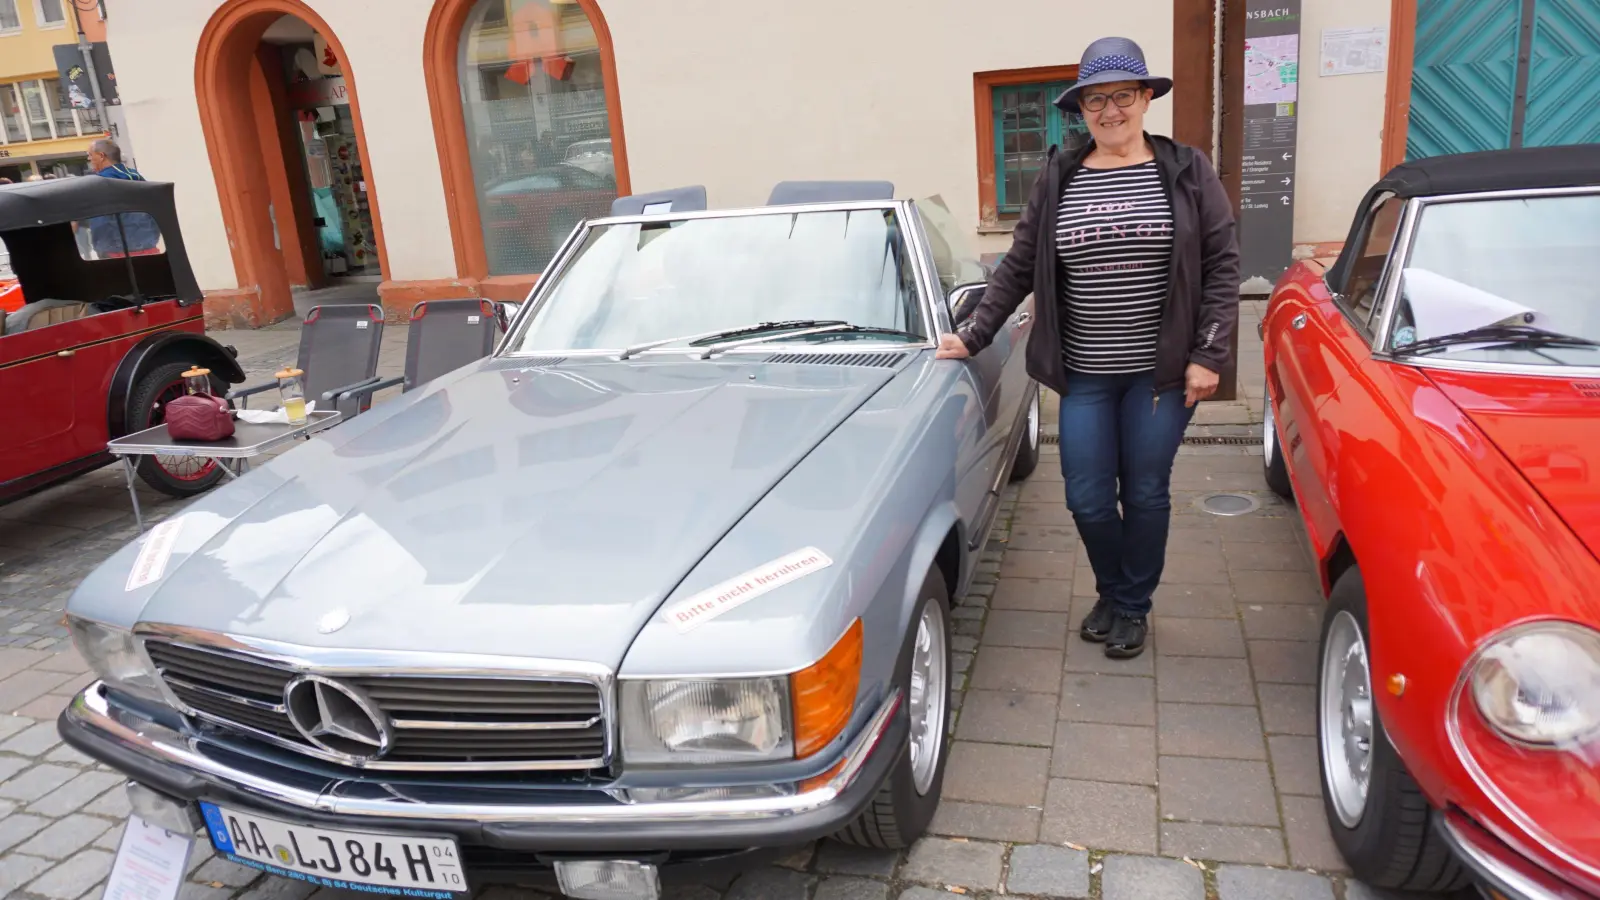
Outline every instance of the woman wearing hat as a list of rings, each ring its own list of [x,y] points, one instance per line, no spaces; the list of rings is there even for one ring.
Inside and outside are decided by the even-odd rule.
[[[1098,601],[1079,627],[1084,640],[1104,642],[1107,656],[1126,659],[1143,652],[1154,591],[1161,580],[1171,513],[1170,476],[1176,453],[1196,403],[1216,392],[1238,318],[1239,266],[1232,204],[1203,152],[1143,130],[1149,103],[1171,91],[1172,80],[1149,75],[1140,47],[1129,39],[1112,37],[1092,42],[1080,60],[1079,79],[1055,101],[1064,111],[1082,114],[1091,135],[1088,144],[1073,154],[1051,153],[1014,232],[1013,245],[992,275],[980,304],[956,333],[942,336],[938,358],[964,358],[982,351],[1026,295],[1035,294],[1035,323],[1025,354],[1030,376],[1061,395],[1060,442],[1066,499],[1096,576]]]

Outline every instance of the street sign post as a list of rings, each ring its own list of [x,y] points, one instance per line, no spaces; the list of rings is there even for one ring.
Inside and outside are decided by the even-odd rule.
[[[1291,263],[1293,248],[1294,190],[1296,179],[1298,90],[1301,0],[1246,0],[1244,39],[1244,114],[1240,190],[1240,218],[1241,276],[1244,294],[1266,294]]]

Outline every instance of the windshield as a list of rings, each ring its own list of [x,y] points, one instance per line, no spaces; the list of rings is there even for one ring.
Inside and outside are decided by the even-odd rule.
[[[1423,208],[1402,277],[1392,347],[1435,358],[1500,363],[1600,366],[1600,328],[1600,282],[1594,278],[1594,259],[1600,252],[1600,194],[1571,195],[1432,203]]]
[[[833,341],[920,341],[928,332],[898,214],[888,208],[689,219],[661,223],[608,225],[592,229],[509,351],[544,352],[556,350],[618,349],[654,341],[738,329],[761,323],[805,320],[836,321],[887,331],[835,331],[772,337],[790,343]]]

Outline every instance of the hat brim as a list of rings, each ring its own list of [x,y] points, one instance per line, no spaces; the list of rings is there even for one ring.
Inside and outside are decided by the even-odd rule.
[[[1060,94],[1053,103],[1064,111],[1073,114],[1081,113],[1077,98],[1083,88],[1094,85],[1127,81],[1141,82],[1152,91],[1152,99],[1160,98],[1171,91],[1174,82],[1169,78],[1143,75],[1123,70],[1104,70],[1073,84]]]

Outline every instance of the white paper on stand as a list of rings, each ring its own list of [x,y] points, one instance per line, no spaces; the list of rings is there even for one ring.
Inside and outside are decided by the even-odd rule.
[[[1422,268],[1406,268],[1404,272],[1404,292],[1409,304],[1417,340],[1469,331],[1535,312],[1532,308]]]
[[[236,410],[238,420],[253,424],[288,424],[287,413],[282,407],[272,411],[256,409],[242,409]],[[315,401],[306,401],[306,410],[308,415],[315,410]]]
[[[181,887],[193,841],[192,837],[167,831],[134,815],[129,816],[102,900],[174,900]]]

